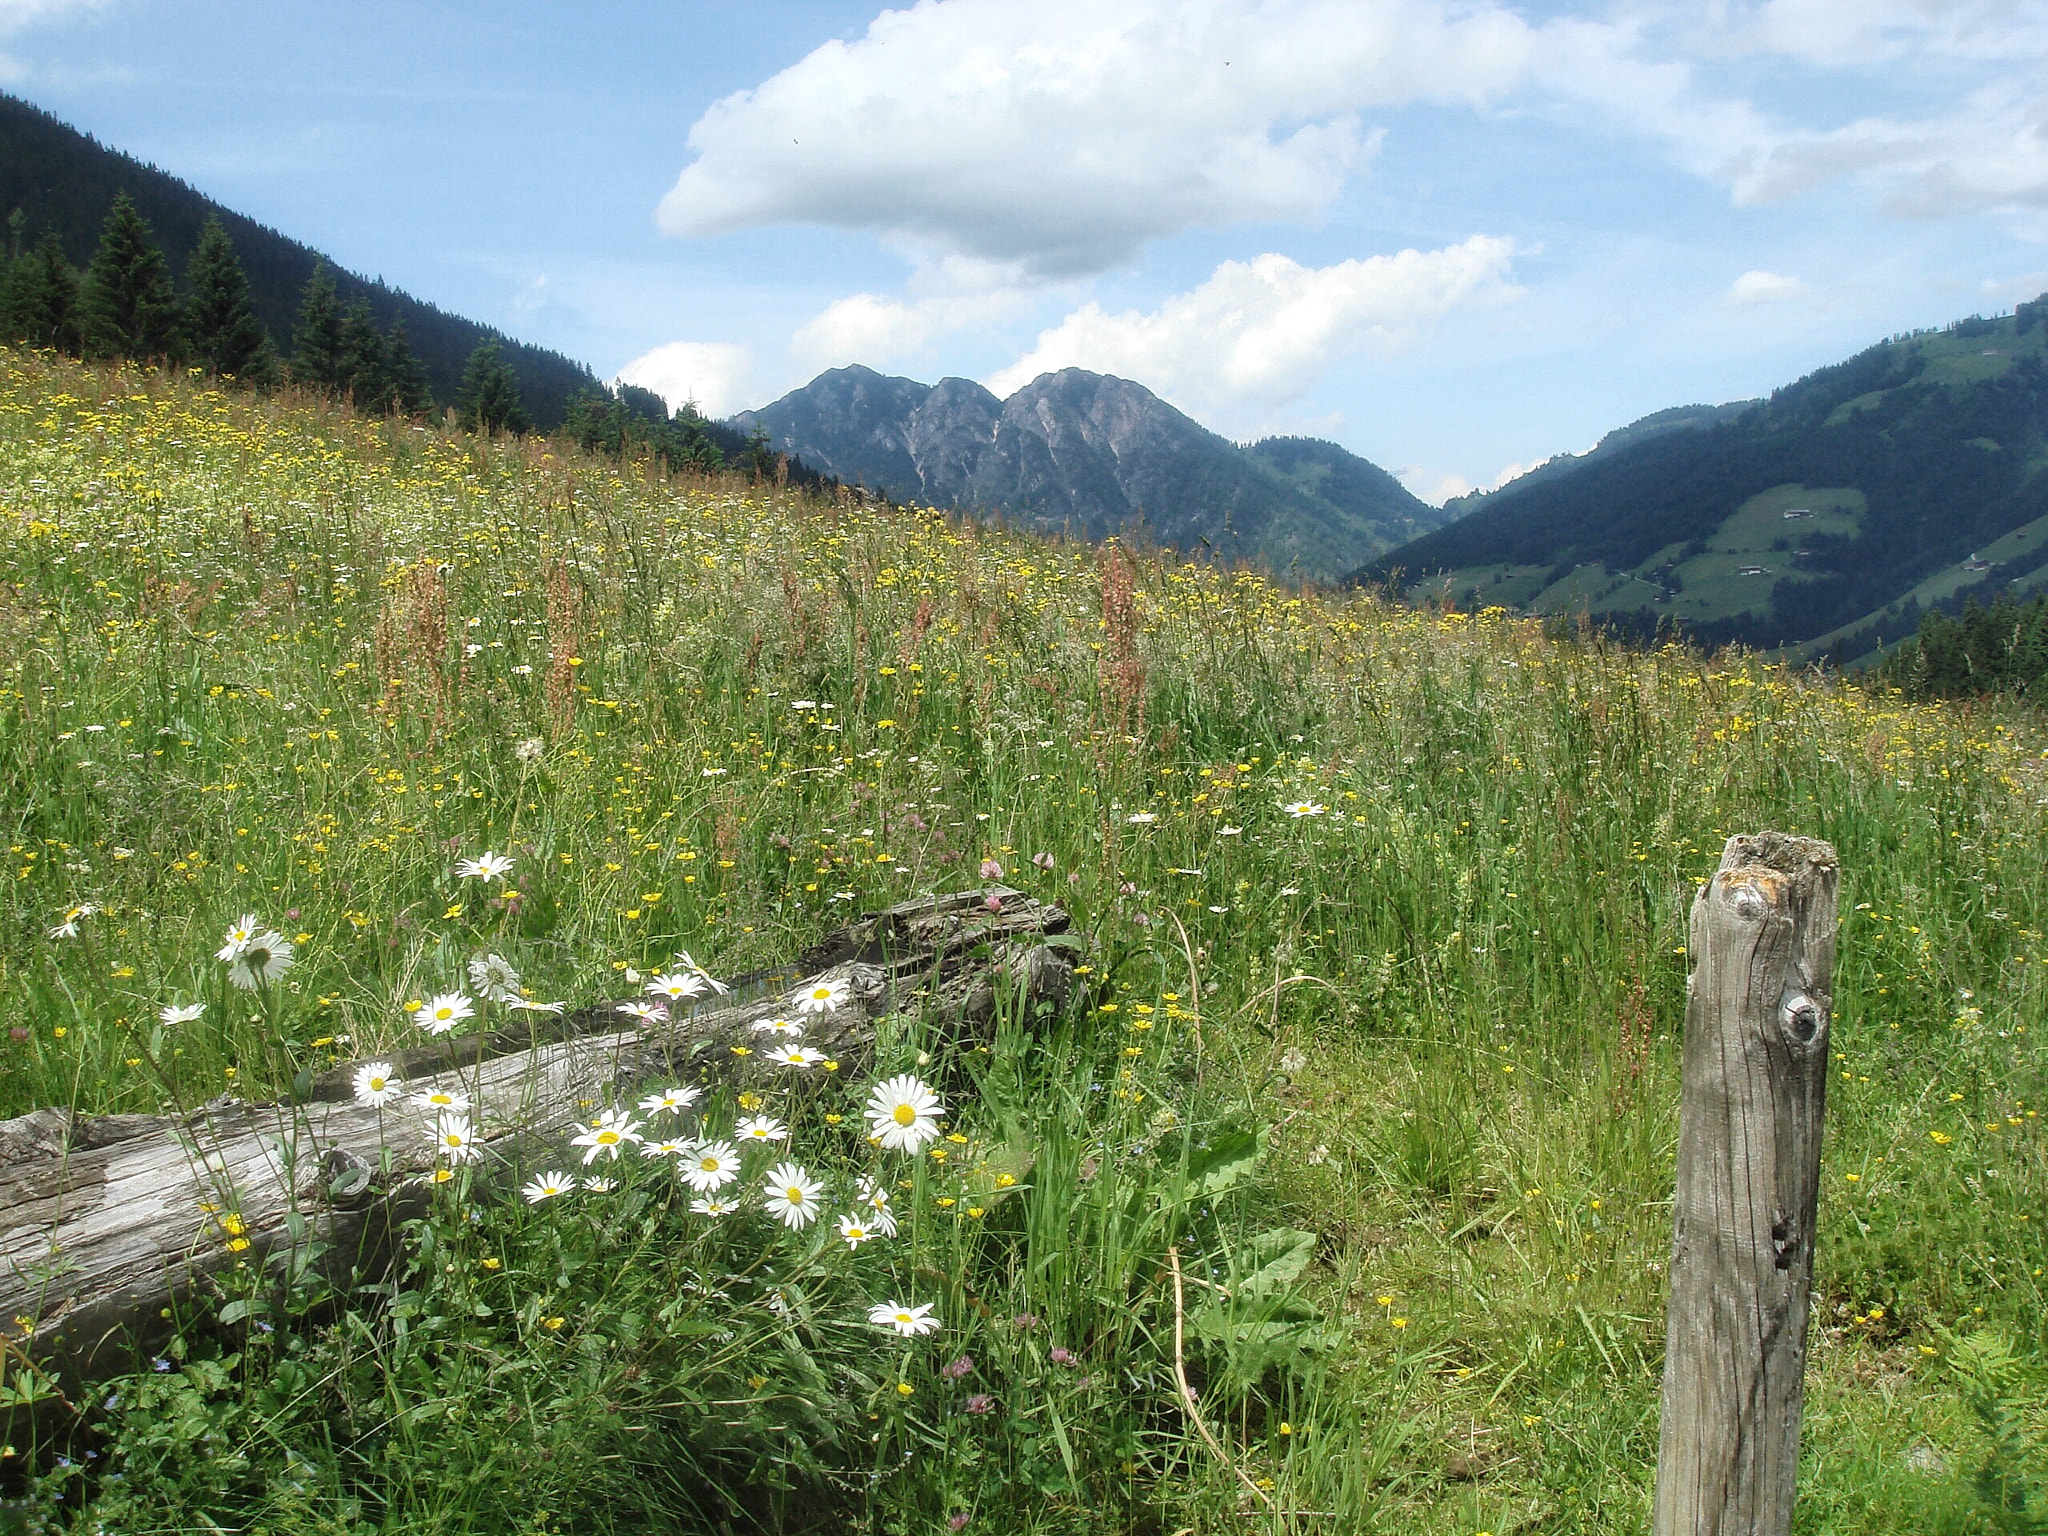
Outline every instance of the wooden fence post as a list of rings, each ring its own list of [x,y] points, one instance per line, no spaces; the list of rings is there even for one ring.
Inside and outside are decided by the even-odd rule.
[[[1795,1489],[1827,1069],[1839,871],[1835,851],[1823,841],[1766,832],[1729,838],[1718,871],[1697,895],[1689,920],[1693,967],[1688,990],[1654,1536],[1790,1536]]]

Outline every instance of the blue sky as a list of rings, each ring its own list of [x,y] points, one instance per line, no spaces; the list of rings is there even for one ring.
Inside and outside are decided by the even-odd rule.
[[[0,0],[0,85],[360,271],[720,414],[763,403],[830,366],[855,361],[929,380],[959,373],[1006,393],[1045,368],[1079,365],[1138,379],[1226,435],[1322,434],[1386,466],[1431,499],[1499,478],[1660,407],[1753,396],[1896,331],[1999,310],[2048,288],[2048,5],[2038,0],[1627,0],[1578,7],[1485,0],[934,0],[886,11],[869,0],[583,0],[577,5]]]

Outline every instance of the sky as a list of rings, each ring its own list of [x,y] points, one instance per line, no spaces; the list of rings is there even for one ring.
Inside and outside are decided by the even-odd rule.
[[[1487,486],[1659,408],[1752,397],[1900,331],[2003,310],[2048,289],[2048,0],[1623,0],[1583,5],[1474,0],[930,0],[887,10],[868,0],[436,0],[0,0],[0,86],[361,272],[719,416],[766,403],[829,368],[855,362],[925,380],[970,376],[1004,396],[1047,370],[1076,365],[1137,380],[1232,440],[1292,432],[1329,438],[1391,470],[1428,501]]]

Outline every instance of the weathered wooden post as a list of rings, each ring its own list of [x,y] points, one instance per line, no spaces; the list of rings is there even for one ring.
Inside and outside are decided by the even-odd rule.
[[[1683,1048],[1683,1075],[1654,1536],[1790,1536],[1795,1490],[1828,1054],[1838,873],[1835,849],[1823,841],[1767,832],[1729,838],[1720,867],[1693,904],[1690,923],[1692,959]]]

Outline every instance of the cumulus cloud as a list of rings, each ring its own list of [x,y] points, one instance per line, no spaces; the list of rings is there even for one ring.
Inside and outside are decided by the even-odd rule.
[[[1380,144],[1366,115],[1424,103],[1485,108],[1524,88],[1622,116],[1641,130],[1683,139],[1693,160],[1716,163],[1758,139],[1760,120],[1744,106],[1699,101],[1685,66],[1639,61],[1635,26],[1562,18],[1535,27],[1503,5],[1465,0],[924,0],[907,10],[885,11],[858,40],[830,42],[759,86],[716,102],[689,134],[694,157],[658,209],[664,231],[695,238],[773,222],[806,222],[871,231],[1052,276],[1096,273],[1128,257],[1147,240],[1196,226],[1310,217],[1327,207]]]
[[[625,365],[617,374],[617,382],[646,388],[661,396],[673,410],[692,400],[703,414],[716,419],[748,407],[753,368],[750,348],[739,344],[675,341],[655,348]]]
[[[795,332],[790,348],[792,355],[817,371],[852,362],[880,365],[924,356],[939,338],[1001,321],[1017,314],[1029,302],[1016,289],[1000,288],[987,292],[947,293],[903,299],[865,292],[837,300]]]
[[[1774,303],[1804,297],[1809,291],[1808,286],[1797,277],[1755,269],[1743,273],[1733,281],[1724,294],[1723,303],[1733,307],[1744,307]]]
[[[1111,314],[1092,301],[1040,335],[1029,353],[985,382],[1004,397],[1043,373],[1076,366],[1137,380],[1206,419],[1242,420],[1300,397],[1338,360],[1361,353],[1397,354],[1421,344],[1445,315],[1460,307],[1504,302],[1521,294],[1511,281],[1514,244],[1505,238],[1477,235],[1459,244],[1428,252],[1413,249],[1312,269],[1276,253],[1220,264],[1205,283],[1150,310]]]

